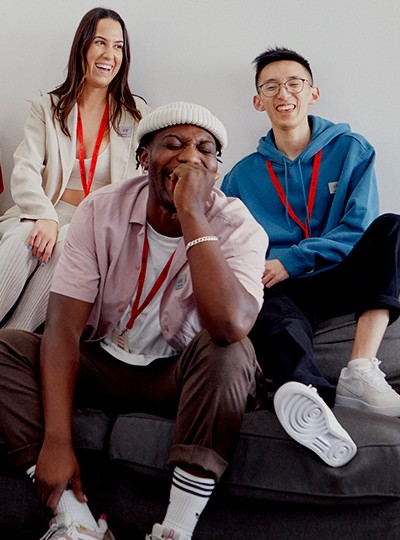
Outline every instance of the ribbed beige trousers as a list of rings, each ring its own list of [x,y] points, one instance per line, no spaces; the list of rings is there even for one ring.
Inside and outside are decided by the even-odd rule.
[[[33,221],[27,220],[22,222],[17,218],[10,218],[0,224],[0,327],[33,331],[44,322],[53,274],[58,260],[61,254],[63,245],[70,221],[76,207],[61,201],[55,206],[59,219],[59,229],[57,242],[50,260],[42,268],[33,257],[27,246],[27,239],[33,226]],[[2,322],[12,308],[14,308],[9,318]]]

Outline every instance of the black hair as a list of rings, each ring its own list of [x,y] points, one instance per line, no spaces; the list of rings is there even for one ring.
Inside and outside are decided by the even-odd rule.
[[[255,67],[256,71],[255,79],[256,87],[258,86],[258,82],[259,76],[262,70],[268,65],[274,62],[285,60],[288,60],[296,62],[302,65],[308,72],[311,78],[311,84],[313,84],[313,76],[311,68],[308,60],[298,53],[294,51],[287,48],[281,47],[275,47],[273,48],[269,48],[264,52],[259,55],[254,59],[252,63]]]

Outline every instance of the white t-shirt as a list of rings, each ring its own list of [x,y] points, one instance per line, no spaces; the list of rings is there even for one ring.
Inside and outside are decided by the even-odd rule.
[[[136,319],[132,328],[126,331],[125,337],[130,352],[126,351],[113,342],[112,335],[107,335],[100,344],[109,353],[120,360],[133,365],[145,366],[158,358],[174,356],[177,352],[165,341],[161,331],[159,316],[160,301],[167,282],[166,279],[150,303]],[[147,232],[149,247],[147,267],[143,289],[139,303],[139,306],[146,297],[181,239],[181,237],[167,237],[157,233],[147,222]],[[118,323],[117,330],[123,331],[130,318],[133,304],[136,294],[136,289],[128,307]]]

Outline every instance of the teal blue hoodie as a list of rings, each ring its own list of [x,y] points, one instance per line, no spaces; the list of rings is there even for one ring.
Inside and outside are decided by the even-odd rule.
[[[368,226],[379,215],[379,204],[376,178],[374,170],[375,151],[363,136],[351,132],[349,124],[335,124],[319,117],[309,116],[312,138],[305,150],[292,161],[275,147],[272,129],[260,141],[256,152],[240,160],[224,178],[221,188],[226,195],[240,198],[269,235],[270,242],[266,258],[280,260],[291,277],[299,277],[335,266],[345,258]],[[312,218],[309,224],[310,238],[305,238],[304,232],[289,215],[288,210],[282,203],[272,182],[265,162],[270,159],[274,171],[286,195],[287,200],[300,220],[304,224],[308,216],[307,203],[315,154],[322,148],[322,157]]]

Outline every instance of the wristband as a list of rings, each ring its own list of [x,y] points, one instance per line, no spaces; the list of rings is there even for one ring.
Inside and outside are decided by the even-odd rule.
[[[186,253],[188,252],[190,248],[198,244],[205,242],[214,241],[218,241],[218,237],[216,236],[205,236],[198,238],[189,242],[188,243],[186,246]]]

